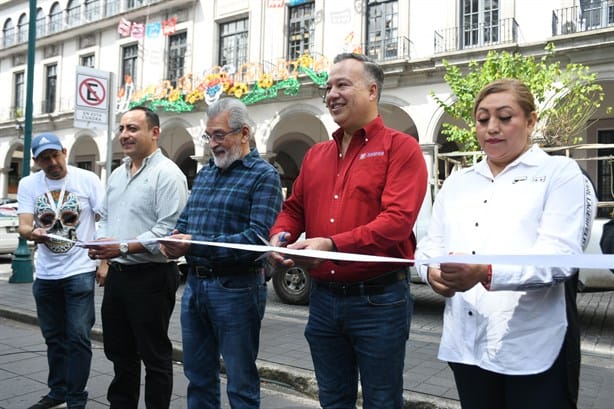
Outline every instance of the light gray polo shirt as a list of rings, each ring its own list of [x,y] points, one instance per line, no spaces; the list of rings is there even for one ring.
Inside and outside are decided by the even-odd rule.
[[[178,166],[158,149],[144,160],[142,166],[134,175],[130,174],[131,159],[127,157],[122,165],[113,171],[107,182],[107,189],[96,236],[98,238],[112,238],[120,240],[138,239],[149,252],[135,253],[113,259],[113,261],[130,264],[153,262],[167,262],[166,257],[160,253],[158,242],[147,242],[148,239],[166,236],[174,229],[177,220],[187,200],[188,190],[185,176]]]

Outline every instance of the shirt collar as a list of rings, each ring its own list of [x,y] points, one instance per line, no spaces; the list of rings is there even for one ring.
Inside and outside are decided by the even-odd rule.
[[[152,160],[157,153],[161,152],[160,148],[157,148],[154,152],[145,158],[143,160],[141,168],[145,168],[149,162],[151,160]],[[128,156],[127,156],[123,158],[123,163],[126,168],[128,172],[130,172],[131,162],[132,164],[132,160],[133,159]]]
[[[527,166],[538,166],[542,161],[544,155],[547,155],[537,144],[533,144],[530,148],[513,161],[507,165],[501,173],[505,172],[508,169],[518,166],[519,164],[523,164]],[[492,177],[492,173],[489,168],[485,157],[484,159],[473,166],[474,171],[485,176]]]
[[[353,137],[358,137],[365,140],[363,142],[367,142],[369,138],[372,138],[376,135],[384,128],[384,124],[380,114],[378,116],[363,127],[356,131],[353,135]],[[338,128],[333,134],[333,138],[338,144],[342,143],[344,132],[343,128]]]

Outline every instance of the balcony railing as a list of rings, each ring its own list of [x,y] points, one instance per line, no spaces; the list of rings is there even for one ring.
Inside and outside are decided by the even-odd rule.
[[[554,36],[582,32],[610,27],[614,27],[614,0],[607,0],[596,3],[591,3],[585,7],[575,6],[561,9],[553,10],[552,17],[552,35]]]
[[[106,1],[97,1],[64,10],[51,16],[46,16],[36,21],[37,33],[37,38],[41,38],[47,35],[58,33],[84,24],[94,22],[106,18],[131,10],[159,3],[165,0],[108,0]],[[24,29],[15,33],[15,29],[3,30],[0,42],[0,48],[7,48],[17,44],[26,43],[28,39],[27,36],[27,24]]]
[[[407,61],[410,57],[410,46],[411,42],[408,38],[401,36],[363,43],[361,46],[364,53],[366,55],[375,61],[378,62],[403,59]]]
[[[518,38],[518,25],[514,18],[508,18],[499,20],[492,24],[478,24],[466,27],[462,26],[439,30],[434,32],[434,50],[436,54],[461,50],[466,49],[475,48],[512,43],[516,43]]]
[[[3,33],[2,46],[6,48],[11,46],[15,44],[15,38],[16,38],[15,34],[15,30],[14,28],[11,28],[3,30]]]

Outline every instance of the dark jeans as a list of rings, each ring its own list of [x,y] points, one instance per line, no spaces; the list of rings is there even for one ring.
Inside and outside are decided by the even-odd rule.
[[[314,285],[310,296],[309,317],[305,331],[305,335],[309,344],[318,384],[320,405],[326,409],[347,409],[356,407],[358,378],[359,372],[362,388],[364,409],[401,409],[403,405],[403,372],[406,344],[408,338],[413,306],[408,280],[403,280],[393,284],[387,285],[384,294],[348,296],[337,295],[326,288]]]
[[[580,334],[580,325],[576,299],[578,287],[578,272],[570,280],[564,281],[565,289],[566,313],[568,324],[565,340],[565,354],[568,382],[568,389],[570,394],[570,398],[576,405],[578,398],[581,359]]]
[[[89,394],[85,390],[90,371],[92,354],[91,347],[91,330],[95,320],[94,303],[95,272],[88,272],[57,280],[35,279],[32,289],[37,308],[37,313],[40,327],[47,346],[47,356],[49,369],[48,384],[50,391],[48,396],[54,399],[66,401],[69,408],[84,408]]]
[[[257,357],[261,324],[265,309],[267,291],[263,275],[254,273],[224,277],[201,279],[190,273],[188,276],[182,299],[181,320],[184,361],[184,371],[189,381],[188,390],[188,409],[220,409],[220,354],[223,358],[227,376],[227,394],[232,409],[260,408],[260,380],[255,361]]]
[[[112,265],[106,278],[104,295],[101,309],[103,329],[104,350],[108,359],[113,362],[115,376],[108,389],[107,397],[113,409],[136,409],[138,405],[141,368],[141,359],[145,367],[145,404],[148,409],[167,409],[170,404],[173,380],[172,355],[172,345],[168,335],[169,322],[175,303],[175,294],[178,287],[178,270],[176,264],[148,263],[133,266],[120,271]]]

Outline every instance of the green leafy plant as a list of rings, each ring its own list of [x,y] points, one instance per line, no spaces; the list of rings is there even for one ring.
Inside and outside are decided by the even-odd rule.
[[[443,123],[442,132],[449,141],[455,142],[463,152],[481,150],[475,135],[475,123],[472,112],[474,101],[480,89],[493,80],[501,78],[516,78],[527,84],[534,96],[539,109],[539,121],[534,134],[534,140],[544,146],[563,146],[581,142],[585,130],[590,125],[593,114],[601,105],[604,99],[604,91],[600,84],[595,83],[596,74],[590,72],[589,67],[579,64],[569,64],[562,70],[559,61],[554,60],[555,46],[549,43],[545,48],[545,54],[537,60],[534,56],[526,56],[516,53],[490,51],[484,62],[470,61],[466,71],[462,71],[459,67],[443,61],[446,72],[444,77],[456,99],[449,102],[444,101],[432,92],[432,97],[451,116],[464,122],[465,126]],[[611,112],[612,108],[608,107],[605,112]]]

